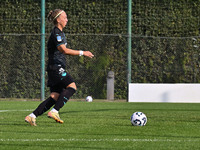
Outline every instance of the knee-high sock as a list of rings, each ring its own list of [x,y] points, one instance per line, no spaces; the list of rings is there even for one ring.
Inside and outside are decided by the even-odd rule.
[[[53,98],[50,97],[48,98],[41,103],[33,112],[33,113],[36,117],[41,115],[52,107],[56,102]]]
[[[65,89],[60,95],[54,107],[54,110],[55,108],[58,112],[60,109],[60,107],[61,109],[64,105],[69,99],[76,91],[74,88],[68,87],[70,88]]]

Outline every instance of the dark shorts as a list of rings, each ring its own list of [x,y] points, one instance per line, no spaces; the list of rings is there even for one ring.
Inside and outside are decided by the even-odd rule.
[[[54,66],[47,70],[48,74],[48,82],[47,86],[50,87],[50,92],[54,92],[61,93],[63,89],[64,89],[70,84],[75,81],[73,79],[69,74],[69,73],[66,72],[64,68],[63,68],[59,65],[54,65]]]

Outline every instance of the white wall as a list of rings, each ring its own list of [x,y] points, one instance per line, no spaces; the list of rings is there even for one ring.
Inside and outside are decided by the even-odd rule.
[[[128,101],[131,102],[169,102],[188,103],[200,103],[200,84],[135,84],[131,83],[130,85],[129,83],[129,94]]]

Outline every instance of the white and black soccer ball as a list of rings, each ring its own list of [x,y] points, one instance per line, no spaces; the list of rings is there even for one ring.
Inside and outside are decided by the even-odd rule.
[[[85,102],[92,102],[93,100],[92,96],[87,96],[85,100],[87,101]]]
[[[145,126],[147,122],[147,118],[145,114],[142,112],[134,112],[131,117],[131,124],[134,126]]]

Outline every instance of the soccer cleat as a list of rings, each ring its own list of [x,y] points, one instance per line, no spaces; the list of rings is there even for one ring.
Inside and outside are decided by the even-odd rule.
[[[62,124],[64,121],[60,119],[59,114],[55,112],[50,111],[50,113],[49,111],[47,117],[48,115],[48,117],[53,119],[57,122]]]
[[[28,116],[25,117],[25,122],[29,123],[31,126],[37,126],[36,123],[36,119],[32,117]]]

